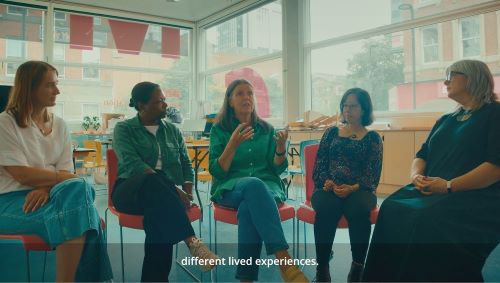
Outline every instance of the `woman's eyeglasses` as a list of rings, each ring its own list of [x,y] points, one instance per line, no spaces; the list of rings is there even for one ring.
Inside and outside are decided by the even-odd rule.
[[[450,71],[446,73],[445,81],[446,79],[446,81],[450,81],[452,78],[453,77],[457,75],[461,75],[465,76],[467,75],[461,72],[454,71]]]

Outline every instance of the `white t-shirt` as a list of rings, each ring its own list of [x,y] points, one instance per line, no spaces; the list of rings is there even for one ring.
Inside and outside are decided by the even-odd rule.
[[[162,169],[162,159],[161,148],[159,144],[160,143],[156,143],[158,144],[159,155],[157,163],[155,167],[155,169]],[[151,133],[156,137],[156,133],[159,127],[159,125],[155,125],[151,126],[145,126],[147,130]]]
[[[4,169],[4,166],[22,166],[42,168],[53,170],[64,170],[73,172],[71,140],[69,131],[64,121],[60,118],[54,115],[53,118],[52,132],[47,136],[43,136],[39,129],[34,125],[24,128],[20,128],[12,115],[5,112],[0,113],[0,194],[15,191],[27,190],[32,188],[21,185]]]

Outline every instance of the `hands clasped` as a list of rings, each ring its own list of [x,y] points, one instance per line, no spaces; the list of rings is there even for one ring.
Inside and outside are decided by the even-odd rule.
[[[415,174],[412,179],[412,182],[415,186],[415,188],[425,195],[439,194],[443,194],[447,193],[447,187],[446,183],[447,181],[439,177],[434,177],[424,176],[419,174]]]

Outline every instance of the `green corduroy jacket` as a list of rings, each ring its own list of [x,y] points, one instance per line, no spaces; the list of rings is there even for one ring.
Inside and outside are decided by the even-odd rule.
[[[155,136],[147,130],[140,120],[138,116],[118,123],[114,128],[113,146],[118,158],[118,178],[128,178],[143,173],[148,168],[155,169],[159,155],[158,143],[162,154],[162,170],[171,181],[178,185],[193,181],[194,173],[184,140],[180,131],[176,126],[166,121],[162,120]]]

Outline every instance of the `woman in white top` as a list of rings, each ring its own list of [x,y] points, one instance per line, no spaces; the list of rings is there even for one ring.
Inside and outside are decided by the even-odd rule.
[[[70,134],[63,120],[49,113],[47,108],[55,105],[56,97],[59,93],[57,85],[57,71],[53,66],[41,61],[28,61],[19,66],[6,111],[0,114],[0,234],[35,234],[41,237],[56,249],[56,281],[104,281],[112,278],[112,273],[98,213],[93,204],[95,194],[93,188],[82,179],[72,173],[73,169]]]

